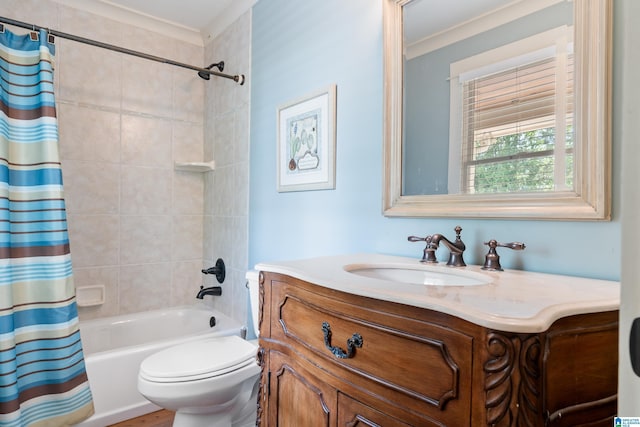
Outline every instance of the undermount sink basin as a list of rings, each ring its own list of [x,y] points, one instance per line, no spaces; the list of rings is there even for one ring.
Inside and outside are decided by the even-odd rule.
[[[387,265],[383,266],[375,265],[348,265],[344,267],[346,272],[361,276],[390,282],[432,286],[473,286],[489,284],[492,281],[490,276],[479,273],[461,270],[453,267],[442,267],[414,266],[410,267]]]

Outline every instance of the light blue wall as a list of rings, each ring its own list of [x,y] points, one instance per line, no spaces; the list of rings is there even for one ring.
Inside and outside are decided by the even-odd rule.
[[[503,267],[618,280],[620,276],[620,261],[619,174],[616,167],[620,164],[619,143],[614,132],[613,220],[609,222],[568,222],[386,218],[381,213],[382,187],[382,118],[383,114],[382,31],[382,0],[261,0],[254,6],[252,21],[251,117],[249,267],[258,262],[302,258],[343,253],[372,252],[421,257],[422,245],[406,241],[408,235],[425,235],[439,232],[453,237],[453,228],[459,223],[463,228],[463,239],[467,245],[466,259],[468,263],[482,263],[485,249],[481,242],[493,238],[503,241],[523,240],[527,245],[525,252],[500,251]],[[336,190],[280,193],[276,189],[276,106],[332,84],[337,84],[337,155]],[[442,248],[438,253],[441,259],[447,255]],[[615,94],[622,89],[614,86]]]

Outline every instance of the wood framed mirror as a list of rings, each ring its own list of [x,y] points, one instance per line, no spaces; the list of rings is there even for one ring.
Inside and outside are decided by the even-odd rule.
[[[610,220],[611,189],[611,84],[612,0],[571,0],[516,1],[488,0],[494,5],[441,29],[430,29],[434,23],[413,22],[425,9],[431,21],[443,23],[470,2],[457,6],[452,2],[434,4],[434,0],[384,0],[384,178],[383,212],[385,216],[532,219],[557,220]],[[496,75],[516,82],[519,92],[503,97],[503,105],[493,101],[504,94],[488,94],[481,103],[482,89],[496,81]],[[435,66],[414,65],[417,57],[423,62],[428,55],[447,58],[445,63],[437,65],[449,75],[437,75]],[[496,147],[519,140],[516,145],[536,148],[500,152]],[[540,79],[538,64],[552,63],[553,76]],[[558,8],[569,12],[565,21],[556,24],[543,16],[559,16]],[[550,84],[523,84],[523,73],[542,81],[553,80]],[[542,21],[547,26],[517,37],[517,32]],[[416,74],[425,79],[437,78],[438,89],[424,82],[416,83]],[[543,164],[547,175],[533,175],[529,170],[541,168]],[[485,165],[501,163],[501,174]],[[428,31],[418,36],[409,33],[416,27]],[[502,181],[482,186],[488,176]],[[415,109],[414,104],[430,104],[425,110]],[[522,113],[528,104],[537,110]],[[552,90],[542,97],[542,86]],[[526,18],[534,24],[522,24]],[[516,115],[518,120],[504,119]],[[487,160],[491,151],[495,159]],[[499,58],[490,63],[486,58]]]

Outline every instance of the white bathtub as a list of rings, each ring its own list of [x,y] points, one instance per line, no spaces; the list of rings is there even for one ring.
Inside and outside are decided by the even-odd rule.
[[[94,401],[95,413],[92,417],[76,426],[81,427],[102,427],[160,409],[141,396],[137,390],[137,380],[139,365],[143,359],[161,349],[204,336],[243,335],[246,330],[243,325],[234,320],[199,303],[193,305],[79,322],[88,377]],[[210,327],[210,320],[213,315],[216,321],[214,327]]]

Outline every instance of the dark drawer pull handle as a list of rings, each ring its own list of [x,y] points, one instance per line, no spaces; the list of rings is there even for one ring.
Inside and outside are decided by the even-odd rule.
[[[343,359],[352,358],[355,352],[355,348],[361,348],[363,344],[363,339],[361,335],[355,332],[352,337],[347,340],[347,350],[346,352],[339,347],[331,345],[331,336],[332,334],[330,326],[328,322],[323,322],[322,327],[323,332],[324,336],[324,341],[326,348],[330,350],[332,354],[338,358]]]

